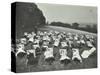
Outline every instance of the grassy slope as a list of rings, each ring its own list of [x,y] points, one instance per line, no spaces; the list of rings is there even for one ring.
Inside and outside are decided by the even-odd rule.
[[[67,32],[68,32],[80,34],[87,34],[91,35],[96,36],[97,34],[84,31],[74,29],[61,27],[55,26],[47,26],[44,28],[41,29],[44,30],[56,30],[60,32],[64,32],[62,31]]]
[[[61,27],[55,26],[44,26],[46,27],[38,28],[38,30],[44,30],[42,31],[47,30],[45,31],[52,30],[56,30],[60,32],[64,32],[62,31],[66,32],[70,32],[80,34],[87,34],[97,36],[97,34],[84,31],[74,29]],[[19,32],[20,31],[16,32],[16,38],[18,38],[22,37],[24,31],[25,32],[31,32],[35,29],[33,28],[26,28],[28,29],[23,29]]]

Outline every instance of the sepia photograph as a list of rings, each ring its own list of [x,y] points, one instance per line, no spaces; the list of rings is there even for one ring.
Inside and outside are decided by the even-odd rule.
[[[95,6],[86,6],[76,5],[56,4],[41,3],[21,2],[15,2],[11,4],[11,60],[11,69],[12,71],[17,73],[30,72],[52,71],[68,70],[72,70],[77,69],[77,70],[82,69],[89,69],[96,68],[98,67],[97,62],[97,51],[98,53],[97,45],[97,41],[98,35],[97,37],[98,32],[97,27],[98,29],[97,18],[97,7]]]

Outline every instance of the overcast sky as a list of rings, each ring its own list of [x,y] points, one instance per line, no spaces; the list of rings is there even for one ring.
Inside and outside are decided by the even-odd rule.
[[[39,9],[42,10],[43,14],[46,18],[46,21],[50,22],[49,23],[53,21],[57,22],[58,21],[66,23],[71,23],[75,22],[82,23],[97,23],[97,8],[95,7],[83,6],[79,6],[65,5],[51,4],[37,4]]]

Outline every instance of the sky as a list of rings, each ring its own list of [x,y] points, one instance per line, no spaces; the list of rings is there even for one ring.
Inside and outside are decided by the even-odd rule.
[[[57,22],[60,21],[58,22],[71,23],[77,22],[80,23],[97,23],[97,7],[83,6],[68,5],[54,4],[46,4],[42,3],[44,4],[37,3],[38,8],[41,10],[42,10],[44,17],[45,15],[46,21],[50,22],[49,23],[53,22]]]

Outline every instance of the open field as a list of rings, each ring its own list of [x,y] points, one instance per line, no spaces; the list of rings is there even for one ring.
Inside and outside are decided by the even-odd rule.
[[[85,59],[84,58],[82,63],[77,63],[73,61],[72,60],[69,64],[65,65],[61,64],[59,60],[59,55],[51,65],[47,64],[44,60],[44,58],[43,54],[40,55],[37,60],[40,61],[35,65],[30,65],[32,66],[26,65],[25,61],[26,61],[25,57],[20,59],[21,58],[17,58],[16,61],[16,71],[19,72],[30,72],[45,71],[49,71],[60,70],[64,70],[79,69],[84,69],[93,68],[97,68],[97,49],[89,58]],[[60,27],[54,26],[50,26],[48,27],[40,28],[41,31],[45,31],[46,30],[47,31],[52,30],[56,30],[60,32],[64,32],[68,33],[69,32],[79,34],[87,34],[92,35],[96,37],[97,37],[97,34],[87,32],[73,29]],[[71,50],[69,50],[68,54],[69,53],[68,55],[71,59],[72,55]],[[80,51],[80,55],[82,52],[85,48],[81,48]],[[54,48],[54,50],[58,50],[60,48],[58,47],[59,48]],[[95,41],[95,44],[97,44],[97,41]]]

